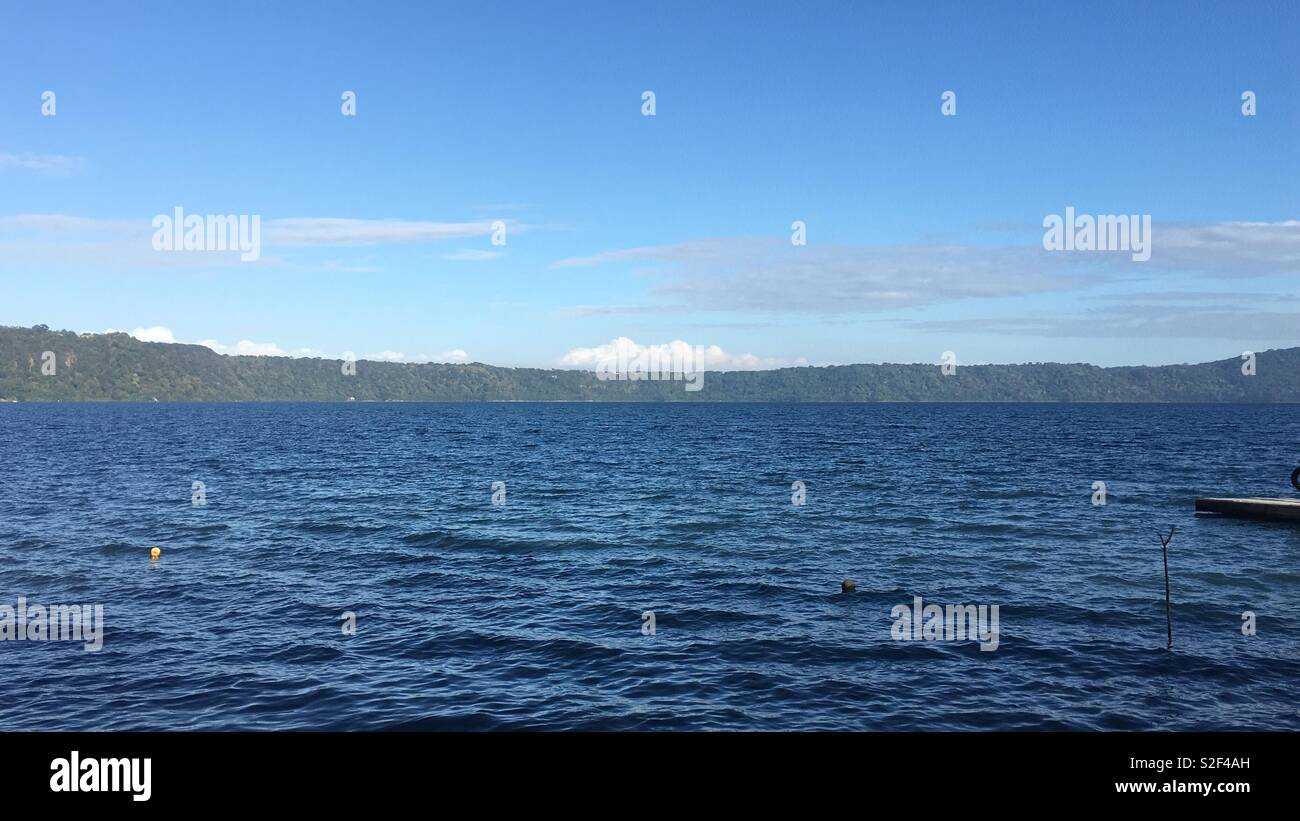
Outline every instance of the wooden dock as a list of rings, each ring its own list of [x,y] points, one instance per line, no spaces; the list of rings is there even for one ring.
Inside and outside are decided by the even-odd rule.
[[[1212,497],[1195,499],[1195,510],[1199,513],[1214,513],[1229,516],[1259,519],[1300,521],[1300,499],[1276,498],[1237,498]]]

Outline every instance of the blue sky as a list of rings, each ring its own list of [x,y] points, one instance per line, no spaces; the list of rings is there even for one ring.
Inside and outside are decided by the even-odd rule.
[[[5,3],[0,40],[0,323],[98,331],[156,329],[142,336],[211,344],[219,350],[280,351],[536,366],[572,365],[613,340],[717,346],[716,367],[894,361],[935,362],[949,349],[963,362],[1084,361],[1107,365],[1201,361],[1300,342],[1300,4],[1115,3],[555,3],[134,3]],[[150,220],[179,206],[191,214],[260,214],[265,229],[259,261],[220,252],[155,252]],[[1072,205],[1080,213],[1151,215],[1153,257],[1138,263],[1121,253],[1043,251],[1043,219]],[[792,221],[807,223],[807,246],[790,245]],[[493,246],[487,225],[506,222],[506,245]],[[343,91],[356,91],[357,116],[341,115]],[[957,116],[942,116],[940,95],[956,92]],[[43,91],[56,92],[56,116],[41,116]],[[1257,115],[1243,117],[1241,94],[1256,92]],[[656,116],[641,115],[644,90],[656,93]]]

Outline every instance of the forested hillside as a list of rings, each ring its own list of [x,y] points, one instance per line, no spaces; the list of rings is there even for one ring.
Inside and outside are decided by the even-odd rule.
[[[1082,364],[961,365],[951,377],[932,364],[871,364],[706,374],[701,391],[686,391],[681,381],[600,381],[592,372],[498,367],[482,364],[410,364],[358,361],[355,375],[343,375],[340,360],[221,355],[203,346],[141,342],[125,334],[81,334],[37,328],[0,327],[0,398],[23,401],[323,401],[360,400],[455,401],[477,400],[594,401],[870,401],[1293,402],[1300,401],[1300,347],[1258,353],[1255,376],[1243,375],[1239,357],[1193,365],[1103,368]],[[54,353],[54,374],[43,372],[46,351]]]

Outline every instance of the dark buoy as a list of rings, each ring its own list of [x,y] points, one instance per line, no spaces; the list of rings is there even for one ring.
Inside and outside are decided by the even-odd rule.
[[[855,591],[856,587],[856,582],[850,579],[845,579],[841,585],[841,593],[851,593]]]

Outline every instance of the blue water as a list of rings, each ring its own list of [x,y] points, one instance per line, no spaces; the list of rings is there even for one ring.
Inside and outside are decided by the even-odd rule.
[[[103,650],[86,653],[79,642],[0,641],[0,729],[544,728],[549,729],[1300,729],[1300,527],[1193,515],[1195,495],[1295,495],[1286,479],[1297,460],[1300,414],[1288,406],[629,404],[345,404],[303,405],[0,404],[0,603],[103,604],[106,624]],[[932,603],[1000,605],[1000,646],[987,653],[971,641],[894,641],[890,609],[919,595]],[[1159,531],[1178,526],[1170,550],[1175,646],[1168,652]],[[206,483],[207,506],[191,505],[191,482]],[[1108,505],[1090,504],[1095,480],[1107,482]],[[1242,636],[1244,610],[1257,613],[1258,635]],[[793,481],[806,482],[807,505],[791,504]],[[506,504],[491,504],[491,482],[506,482]],[[342,634],[342,612],[356,613],[356,635]],[[655,635],[642,635],[642,611],[655,612]],[[857,593],[840,595],[841,579],[857,580]]]

